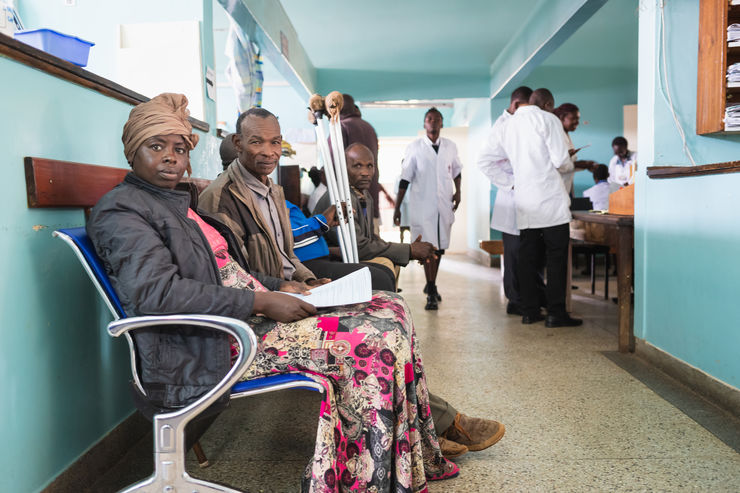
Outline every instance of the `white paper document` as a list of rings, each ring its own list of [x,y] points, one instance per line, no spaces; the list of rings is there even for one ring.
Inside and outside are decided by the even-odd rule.
[[[311,288],[311,294],[307,295],[292,293],[285,293],[299,298],[317,307],[328,307],[367,302],[371,300],[372,295],[371,276],[369,269],[365,267],[341,278],[321,286]]]

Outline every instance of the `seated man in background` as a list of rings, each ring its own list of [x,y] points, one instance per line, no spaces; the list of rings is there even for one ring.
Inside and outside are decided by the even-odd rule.
[[[298,259],[292,260],[294,256],[291,226],[285,226],[288,216],[281,187],[272,183],[268,176],[276,168],[281,152],[282,135],[277,118],[269,111],[259,108],[253,108],[241,114],[237,122],[238,133],[234,134],[234,142],[238,156],[225,172],[220,175],[200,196],[200,207],[233,228],[243,251],[247,252],[249,268],[258,271],[262,268],[268,268],[279,275],[270,274],[280,279],[290,280],[285,260],[289,260],[296,274],[301,269],[301,278],[310,272]],[[457,457],[469,451],[483,450],[498,442],[505,433],[505,426],[497,421],[470,417],[459,412],[446,401],[430,392],[429,397],[431,413],[442,453],[449,458]],[[282,237],[278,242],[266,222],[273,222],[273,228],[279,230]],[[270,209],[262,216],[258,201],[270,203]],[[277,219],[273,219],[272,208],[286,211]],[[280,250],[281,257],[275,258],[277,249],[276,243],[284,246],[287,252]],[[309,285],[315,285],[317,281],[312,277],[307,277]],[[365,185],[369,186],[372,169]],[[366,146],[359,146],[369,153]],[[370,164],[374,160],[370,152]],[[401,245],[407,249],[410,245]],[[283,264],[278,263],[282,258]]]
[[[593,179],[596,184],[583,192],[583,196],[589,198],[592,204],[592,209],[597,210],[607,210],[609,206],[609,186],[608,182],[609,174],[609,170],[607,166],[603,164],[597,164],[593,170]]]
[[[335,206],[331,206],[324,212],[308,218],[302,212],[299,207],[286,200],[286,204],[289,211],[294,243],[294,252],[303,264],[318,276],[325,277],[335,280],[364,267],[368,267],[371,275],[372,288],[376,290],[395,291],[395,276],[393,271],[383,265],[372,263],[347,263],[331,260],[329,248],[323,236],[333,227],[338,225]]]
[[[355,226],[359,259],[363,261],[378,263],[393,269],[397,279],[401,266],[407,265],[410,260],[426,261],[434,258],[434,247],[431,243],[421,240],[420,236],[411,244],[388,242],[380,238],[374,233],[373,202],[369,192],[370,186],[375,169],[374,157],[370,149],[362,144],[356,143],[350,145],[345,152],[346,156],[348,176],[351,189],[352,204],[355,211]],[[327,192],[318,202],[314,214],[318,211],[322,210],[329,206],[330,200]],[[337,244],[335,238],[331,238],[333,245]]]
[[[276,146],[277,156],[262,156],[258,153],[239,152],[232,141],[239,134],[232,134],[222,142],[220,150],[222,162],[227,163],[227,170],[204,191],[200,198],[200,207],[222,217],[239,236],[251,267],[258,270],[271,268],[272,276],[289,280],[305,281],[317,278],[334,280],[367,266],[359,263],[345,263],[329,260],[328,246],[321,236],[323,224],[328,232],[329,227],[336,224],[333,207],[324,210],[324,214],[307,220],[298,207],[285,200],[280,186],[271,182],[268,176],[277,165],[280,155],[280,145]],[[377,290],[395,291],[395,278],[390,270],[370,263],[372,287]],[[259,159],[274,162],[274,166],[262,169],[255,164]],[[294,230],[298,226],[301,230],[297,241],[294,237]],[[252,118],[246,116],[238,121],[238,125]],[[294,267],[292,275],[288,275],[288,264]],[[282,264],[284,268],[282,273],[275,267]],[[266,202],[269,207],[254,207]],[[274,204],[275,218],[270,207],[270,203]],[[258,186],[264,183],[264,189]],[[291,209],[289,213],[286,203]]]

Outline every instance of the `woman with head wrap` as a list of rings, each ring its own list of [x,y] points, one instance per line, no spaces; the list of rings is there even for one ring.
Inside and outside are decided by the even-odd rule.
[[[392,293],[376,292],[369,303],[324,310],[317,316],[315,307],[278,291],[302,291],[306,286],[250,272],[238,249],[231,248],[233,238],[227,227],[197,210],[188,193],[173,189],[189,166],[189,153],[199,141],[188,122],[187,100],[183,95],[163,94],[134,108],[123,131],[124,151],[133,171],[95,206],[86,229],[129,316],[180,313],[203,313],[233,317],[247,321],[260,339],[257,356],[244,379],[276,372],[306,371],[330,379],[320,414],[314,458],[302,482],[303,491],[320,492],[338,491],[425,492],[427,480],[455,477],[460,469],[441,455],[430,412],[427,385],[409,311],[401,298]],[[142,379],[147,398],[164,407],[181,407],[206,392],[228,371],[230,359],[228,339],[218,335],[181,329],[174,333],[155,329],[136,336]]]

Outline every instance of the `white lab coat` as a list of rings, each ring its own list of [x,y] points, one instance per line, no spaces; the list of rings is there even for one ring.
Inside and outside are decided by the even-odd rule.
[[[497,189],[490,226],[492,229],[513,235],[519,235],[516,219],[516,210],[514,198],[514,176],[511,164],[507,159],[497,159],[493,158],[495,143],[504,125],[513,116],[505,109],[494,123],[482,145],[477,158],[477,165],[481,171]]]
[[[445,249],[449,247],[451,226],[455,219],[453,210],[454,178],[460,174],[462,167],[456,146],[451,140],[439,137],[439,148],[437,154],[432,147],[432,143],[426,135],[414,141],[407,147],[402,167],[401,178],[412,184],[406,192],[405,200],[409,200],[409,221],[412,241],[421,233],[423,241],[431,242],[438,249]]]
[[[634,183],[634,169],[637,157],[636,153],[628,151],[628,155],[627,159],[623,161],[615,154],[611,159],[609,165],[609,175],[608,182],[620,187]]]
[[[308,211],[313,212],[316,205],[321,198],[328,190],[327,186],[323,183],[319,183],[319,184],[314,190],[310,196],[307,203],[307,207]],[[324,211],[319,211],[320,214]]]
[[[574,181],[574,177],[576,170],[574,166],[575,162],[577,158],[575,154],[569,157],[573,165],[573,169],[564,172],[562,166],[559,170],[565,186],[567,194],[570,196],[573,188]],[[566,140],[566,144],[569,150],[575,149],[572,140],[567,132],[563,132]]]
[[[565,224],[571,220],[570,201],[560,174],[573,168],[573,163],[570,158],[562,124],[556,116],[533,105],[521,106],[503,128],[499,138],[494,142],[492,153],[493,159],[508,159],[511,163],[514,173],[514,192],[517,215],[517,225],[520,230],[555,226]]]
[[[583,196],[589,198],[591,201],[593,210],[607,210],[609,206],[609,198],[610,188],[607,181],[603,180],[583,192]]]

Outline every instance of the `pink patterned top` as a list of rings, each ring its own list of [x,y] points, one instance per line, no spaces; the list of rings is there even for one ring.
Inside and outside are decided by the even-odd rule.
[[[232,259],[228,253],[228,245],[224,237],[214,228],[208,224],[196,213],[192,209],[188,209],[187,217],[193,220],[197,223],[207,240],[214,254],[217,264],[222,282],[224,286],[251,290],[257,292],[264,292],[269,291],[259,281],[241,267],[237,262]]]

